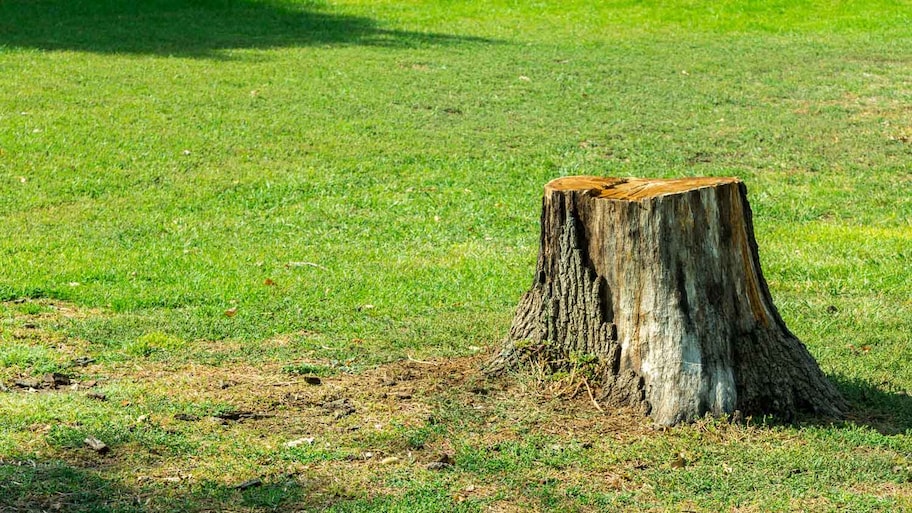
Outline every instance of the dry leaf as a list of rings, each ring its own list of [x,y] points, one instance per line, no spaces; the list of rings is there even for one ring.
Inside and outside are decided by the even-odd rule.
[[[224,311],[225,316],[230,317],[228,318],[233,317],[236,315],[237,311],[237,307],[233,307],[228,309]]]
[[[671,468],[683,468],[687,466],[688,462],[683,456],[679,454],[670,464]]]

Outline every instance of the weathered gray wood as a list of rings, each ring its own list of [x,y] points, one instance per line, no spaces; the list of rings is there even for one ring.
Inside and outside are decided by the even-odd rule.
[[[110,448],[106,444],[95,437],[90,436],[84,439],[84,443],[88,446],[93,450],[100,454],[104,454],[109,452]]]
[[[544,348],[553,362],[570,361],[573,354],[592,355],[604,364],[603,399],[611,406],[630,406],[650,415],[658,424],[669,425],[698,418],[708,413],[715,415],[773,413],[789,417],[800,410],[840,417],[846,405],[801,342],[787,328],[775,308],[761,270],[744,183],[734,178],[702,178],[659,180],[569,177],[550,182],[545,188],[542,211],[540,251],[533,287],[521,298],[506,344],[487,369],[495,373],[522,362],[528,347]]]

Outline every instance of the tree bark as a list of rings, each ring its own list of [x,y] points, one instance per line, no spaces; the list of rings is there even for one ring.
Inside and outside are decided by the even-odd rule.
[[[789,419],[800,410],[839,418],[846,409],[845,403],[802,343],[788,330],[774,306],[760,266],[745,185],[736,178],[695,178],[664,180],[568,177],[551,181],[545,188],[542,208],[540,250],[533,285],[521,298],[504,348],[488,365],[488,373],[498,373],[537,355],[556,370],[581,361],[600,363],[601,399],[611,406],[633,406],[663,426],[691,421],[709,413],[718,416],[734,414],[776,414]]]

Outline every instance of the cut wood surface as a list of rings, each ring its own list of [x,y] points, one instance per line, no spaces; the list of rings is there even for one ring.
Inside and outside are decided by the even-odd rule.
[[[772,413],[790,418],[799,410],[840,417],[846,405],[803,345],[787,328],[775,308],[761,270],[745,186],[738,178],[629,179],[582,176],[557,179],[546,185],[542,207],[540,253],[532,287],[521,299],[505,346],[488,367],[494,373],[519,364],[534,353],[559,367],[586,355],[602,363],[602,398],[609,406],[635,407],[665,426],[692,420],[709,413],[716,415]]]

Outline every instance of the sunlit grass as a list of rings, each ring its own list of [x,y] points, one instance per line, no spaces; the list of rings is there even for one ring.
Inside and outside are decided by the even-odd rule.
[[[0,392],[0,507],[86,511],[158,511],[335,509],[341,511],[613,510],[726,510],[899,511],[910,506],[912,247],[911,5],[906,1],[834,2],[439,2],[247,0],[116,2],[12,0],[0,5],[0,383],[62,371],[106,397],[93,400],[82,390]],[[570,418],[520,378],[507,396],[477,392],[477,383],[424,383],[413,390],[387,389],[382,376],[364,389],[332,388],[334,382],[363,379],[379,364],[470,356],[498,343],[507,331],[515,302],[531,281],[537,244],[541,187],[547,180],[569,174],[640,176],[738,175],[747,183],[765,277],[786,322],[856,408],[846,426],[730,426],[710,422],[657,434],[642,426],[592,435],[607,422],[580,402]],[[337,419],[322,403],[351,392],[365,393],[354,414]],[[278,416],[224,425],[210,418],[234,409]],[[423,468],[436,451],[454,455],[457,465],[443,473]],[[107,459],[89,453],[82,440],[92,434],[114,448]],[[231,487],[256,476],[265,484],[246,490]],[[316,375],[328,386],[306,388],[301,379]],[[669,463],[683,451],[689,465],[673,469]],[[290,449],[284,443],[316,436],[323,438]]]

